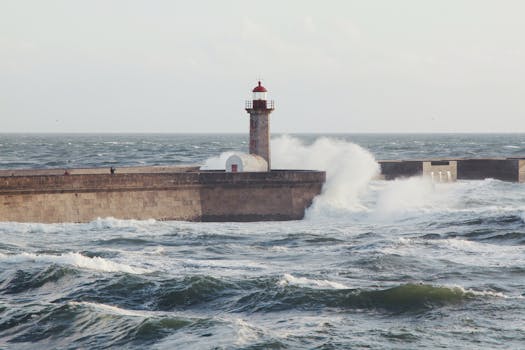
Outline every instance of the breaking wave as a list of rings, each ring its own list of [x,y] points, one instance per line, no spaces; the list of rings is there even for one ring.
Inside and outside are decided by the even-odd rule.
[[[33,272],[18,270],[14,271],[10,276],[5,276],[3,281],[1,281],[0,288],[0,292],[7,294],[11,294],[23,292],[41,287],[49,283],[56,283],[60,280],[69,276],[77,276],[79,272],[74,269],[66,267],[62,267],[57,265],[53,265],[44,269]]]
[[[358,197],[363,194],[371,180],[379,174],[379,166],[370,152],[355,144],[341,140],[325,137],[318,138],[311,144],[307,144],[295,137],[286,135],[271,139],[272,155],[272,169],[302,169],[327,171],[327,180],[320,196],[315,199],[313,204],[309,211],[309,216],[318,215],[332,211],[349,210],[363,210],[364,208]],[[225,152],[218,156],[210,158],[205,161],[202,169],[224,169],[226,160],[234,152]]]
[[[0,253],[0,261],[7,263],[39,262],[50,264],[69,265],[80,268],[108,272],[122,272],[136,274],[141,274],[149,272],[149,271],[145,269],[111,261],[107,259],[99,257],[88,257],[76,252],[72,252],[58,255],[42,254],[26,253],[8,255]]]
[[[312,310],[326,307],[346,309],[374,309],[397,312],[407,312],[422,311],[451,304],[456,304],[480,297],[498,297],[496,293],[473,292],[459,287],[434,286],[426,284],[405,284],[385,289],[374,290],[329,288],[312,288],[298,285],[278,283],[279,288],[264,289],[252,293],[239,299],[237,303],[238,310],[253,312],[269,312],[296,309]]]
[[[26,315],[20,313],[12,313],[7,316],[0,325],[0,329],[7,329],[15,325],[21,326],[15,336],[10,337],[9,342],[21,344],[25,343],[29,344],[40,341],[51,341],[53,348],[70,348],[72,344],[80,348],[90,348],[90,335],[98,334],[97,341],[106,348],[128,346],[144,347],[154,343],[179,329],[190,326],[199,320],[172,316],[141,316],[137,313],[132,313],[107,305],[92,303],[82,303],[71,302],[60,305],[52,304],[28,310]]]
[[[368,217],[374,220],[395,220],[422,212],[431,213],[470,211],[507,210],[490,199],[494,197],[494,193],[509,185],[496,180],[489,179],[481,181],[462,181],[455,183],[434,183],[430,178],[420,177],[405,178],[388,181],[377,180],[380,170],[377,162],[369,151],[354,143],[327,137],[321,137],[309,144],[295,137],[285,135],[271,139],[272,153],[272,168],[277,169],[305,169],[326,171],[327,179],[323,187],[321,195],[317,196],[306,213],[306,219],[334,218],[357,214],[362,218]],[[210,158],[205,161],[203,169],[224,169],[225,161],[234,152],[225,152],[219,156]],[[514,197],[502,199],[502,203],[516,202],[523,210],[525,207],[520,203],[524,191],[520,190]],[[508,208],[516,211],[516,206],[512,206]],[[522,211],[520,215],[525,216]]]
[[[315,199],[307,214],[309,217],[329,214],[333,212],[348,211],[357,211],[365,209],[360,198],[365,192],[370,181],[379,174],[379,165],[375,160],[372,154],[363,148],[353,143],[326,137],[319,138],[309,145],[296,138],[289,136],[282,136],[272,140],[272,163],[274,168],[302,169],[321,170],[326,171],[326,182],[323,187],[322,194]]]
[[[282,286],[293,285],[302,286],[312,288],[323,288],[344,289],[349,289],[346,285],[336,282],[325,280],[321,280],[311,279],[304,277],[295,277],[290,274],[284,274],[282,278],[279,280],[278,285]]]

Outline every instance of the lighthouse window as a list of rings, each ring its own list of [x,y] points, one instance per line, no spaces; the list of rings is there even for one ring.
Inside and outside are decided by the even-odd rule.
[[[254,92],[253,95],[253,99],[256,100],[266,100],[266,94],[268,93],[264,92]]]

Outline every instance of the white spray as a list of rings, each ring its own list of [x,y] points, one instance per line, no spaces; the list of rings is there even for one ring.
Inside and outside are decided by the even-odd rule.
[[[237,152],[223,152],[219,156],[206,159],[204,163],[201,167],[202,170],[224,170],[225,168],[226,162],[228,158],[236,153]]]
[[[319,138],[309,145],[305,144],[297,138],[285,136],[272,139],[272,163],[274,169],[299,169],[322,170],[326,171],[327,177],[321,196],[316,197],[313,204],[306,213],[308,217],[323,215],[328,215],[334,212],[363,210],[364,208],[359,199],[360,195],[364,193],[370,181],[379,174],[379,166],[370,152],[355,144],[340,140],[324,137]]]
[[[370,152],[355,144],[331,138],[322,137],[307,145],[297,138],[289,136],[281,136],[271,140],[272,169],[297,169],[322,170],[327,172],[327,180],[321,195],[316,198],[313,205],[308,211],[307,216],[317,216],[317,214],[326,214],[360,210],[365,209],[358,198],[365,190],[371,179],[379,174],[379,166]],[[234,152],[224,152],[220,156],[207,159],[201,169],[223,169],[227,158]]]
[[[341,140],[325,137],[318,138],[312,144],[307,144],[297,138],[289,136],[280,136],[271,140],[272,169],[298,169],[321,170],[326,171],[327,179],[320,196],[316,197],[312,205],[306,212],[306,217],[310,219],[328,217],[346,217],[352,213],[367,213],[366,217],[376,220],[395,220],[400,217],[422,211],[444,210],[455,208],[458,204],[451,192],[455,187],[451,184],[434,184],[430,178],[417,177],[390,181],[372,181],[379,173],[379,165],[370,152],[355,144]],[[202,169],[224,169],[225,161],[234,152],[226,152],[217,157],[209,158]]]

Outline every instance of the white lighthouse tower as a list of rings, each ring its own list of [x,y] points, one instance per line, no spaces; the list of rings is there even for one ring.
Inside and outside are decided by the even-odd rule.
[[[261,85],[260,80],[257,85],[253,90],[253,97],[252,101],[246,101],[246,110],[250,116],[250,136],[249,153],[261,157],[266,160],[268,167],[267,171],[271,171],[270,154],[270,131],[269,118],[270,114],[274,109],[274,100],[267,101],[267,89]]]

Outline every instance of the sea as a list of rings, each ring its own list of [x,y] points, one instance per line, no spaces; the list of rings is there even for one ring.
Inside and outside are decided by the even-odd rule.
[[[327,170],[327,181],[302,220],[281,222],[211,223],[145,220],[141,221],[102,217],[88,223],[63,223],[53,224],[0,222],[0,349],[525,349],[525,184],[503,182],[492,179],[438,183],[422,177],[385,181],[377,179],[378,160],[462,157],[525,157],[525,134],[292,134],[272,136],[272,166],[278,168]],[[60,168],[124,166],[198,164],[207,169],[221,169],[230,153],[247,151],[248,141],[246,134],[0,134],[0,168]]]

